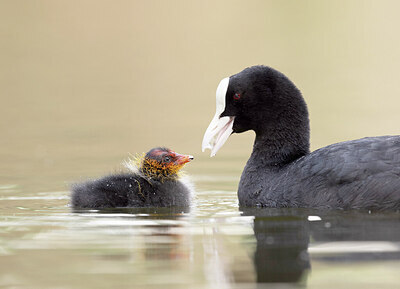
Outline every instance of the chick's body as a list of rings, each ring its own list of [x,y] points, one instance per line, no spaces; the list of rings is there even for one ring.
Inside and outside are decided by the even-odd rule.
[[[179,179],[178,172],[183,166],[186,163],[193,159],[193,157],[179,154],[165,148],[156,148],[149,151],[143,158],[138,160],[137,171],[133,172],[109,175],[99,179],[73,185],[72,192],[71,203],[74,208],[99,208],[122,207],[170,207],[172,206],[185,207],[190,206],[191,194],[190,188]]]

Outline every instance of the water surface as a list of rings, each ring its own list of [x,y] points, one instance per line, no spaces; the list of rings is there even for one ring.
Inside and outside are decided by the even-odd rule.
[[[279,284],[286,284],[284,288],[303,286],[310,288],[352,287],[357,288],[395,288],[399,281],[398,272],[400,268],[400,217],[399,213],[373,214],[366,212],[325,212],[300,209],[260,209],[238,208],[236,194],[228,191],[203,191],[198,193],[191,209],[161,209],[145,208],[74,211],[68,206],[69,196],[67,192],[54,192],[33,194],[22,197],[8,196],[1,198],[2,208],[0,227],[1,245],[0,250],[1,286],[12,288],[131,288],[261,288],[281,288]]]

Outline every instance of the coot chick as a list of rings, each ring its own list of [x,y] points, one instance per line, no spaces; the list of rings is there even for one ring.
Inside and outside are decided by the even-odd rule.
[[[185,164],[194,158],[189,155],[182,155],[174,152],[166,148],[158,147],[152,149],[143,156],[130,161],[126,163],[127,168],[132,172],[109,175],[99,179],[85,182],[80,184],[76,184],[72,186],[72,198],[71,203],[74,208],[99,208],[122,207],[186,207],[190,205],[190,201],[191,193],[189,187],[179,180],[179,171]]]
[[[400,209],[400,136],[386,136],[366,138],[333,144],[310,153],[309,144],[309,123],[307,106],[299,90],[285,75],[269,67],[263,66],[253,66],[221,81],[216,92],[216,113],[204,136],[202,150],[209,148],[213,157],[232,133],[239,133],[249,130],[255,131],[256,135],[252,153],[242,173],[238,189],[239,202],[241,206],[283,207],[303,207],[341,209],[396,210]]]

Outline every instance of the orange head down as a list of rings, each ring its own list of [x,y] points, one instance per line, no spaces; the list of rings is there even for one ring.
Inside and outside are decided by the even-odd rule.
[[[143,175],[149,178],[161,181],[174,180],[178,178],[178,173],[181,168],[188,162],[193,161],[193,156],[189,155],[185,155],[179,154],[167,148],[158,147],[152,149],[148,152],[146,154],[143,159],[139,165],[139,169]]]

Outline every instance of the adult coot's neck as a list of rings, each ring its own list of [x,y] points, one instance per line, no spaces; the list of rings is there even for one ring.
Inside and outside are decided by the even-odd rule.
[[[254,141],[253,150],[249,162],[256,163],[261,166],[276,167],[281,167],[309,153],[309,150],[305,140],[299,136],[294,137],[288,133],[282,131],[282,133],[275,135],[256,134],[255,143]],[[287,139],[291,137],[296,143],[291,143],[285,142],[285,138]]]
[[[294,112],[288,111],[280,113],[278,118],[275,123],[266,122],[255,130],[256,135],[251,156],[249,162],[266,167],[281,167],[309,153],[309,125],[307,109],[304,103],[304,106],[300,107]]]

